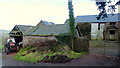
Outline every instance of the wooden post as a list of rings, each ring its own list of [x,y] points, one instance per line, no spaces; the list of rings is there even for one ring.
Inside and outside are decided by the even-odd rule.
[[[74,38],[72,38],[72,48],[74,51],[75,47],[74,42]]]

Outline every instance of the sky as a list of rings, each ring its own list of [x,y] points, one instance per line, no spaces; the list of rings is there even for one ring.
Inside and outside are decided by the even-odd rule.
[[[64,24],[65,20],[69,18],[68,15],[68,0],[0,0],[0,29],[8,30],[12,30],[12,28],[16,25],[31,25],[35,26],[36,25],[42,20],[56,23],[57,24]],[[99,11],[98,11],[94,1],[90,0],[73,0],[74,16],[87,15],[99,14]]]

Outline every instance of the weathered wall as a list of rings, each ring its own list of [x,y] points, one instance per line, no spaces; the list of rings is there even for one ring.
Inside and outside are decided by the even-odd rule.
[[[104,23],[101,22],[100,25],[100,30],[98,30],[98,27],[99,23],[91,23],[91,39],[102,40],[103,40],[103,33],[104,27]]]
[[[120,22],[118,22],[117,25],[117,40],[120,40]]]
[[[89,40],[85,37],[75,37],[74,40],[74,51],[79,52],[89,52]]]
[[[109,30],[107,29],[109,26],[109,22],[106,22],[105,24],[105,28],[103,33],[104,37],[104,40],[109,40],[109,32],[108,34]]]
[[[105,41],[106,40],[110,40],[110,36],[109,31],[111,28],[110,27],[110,23],[108,21],[105,25],[104,36]],[[120,32],[120,23],[117,22],[115,26],[116,28],[117,29],[114,28],[112,29],[115,29],[115,36],[115,40],[119,40]],[[113,25],[112,27],[114,27]],[[109,30],[109,28],[110,28],[110,29]]]
[[[30,46],[34,46],[40,49],[41,50],[46,50],[50,48],[52,48],[50,47],[57,44],[57,39],[53,36],[44,37],[38,36],[24,36],[23,39],[23,47]]]

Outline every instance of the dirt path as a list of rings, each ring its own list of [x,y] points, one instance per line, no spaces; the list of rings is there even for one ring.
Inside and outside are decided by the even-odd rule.
[[[72,60],[72,61],[67,63],[67,64],[71,64],[75,66],[79,66],[77,65],[82,66],[117,66],[118,64],[118,60],[114,58],[110,57],[108,57],[101,55],[99,55],[95,54],[97,55],[93,54],[86,54],[88,55],[84,55],[77,59]]]
[[[113,58],[100,55],[90,54],[82,55],[80,58],[71,60],[70,62],[64,63],[34,63],[36,64],[26,62],[18,61],[12,59],[12,55],[13,56],[16,54],[12,54],[10,55],[6,55],[8,56],[3,55],[2,61],[2,65],[5,66],[118,66],[118,62],[117,59],[113,59]]]

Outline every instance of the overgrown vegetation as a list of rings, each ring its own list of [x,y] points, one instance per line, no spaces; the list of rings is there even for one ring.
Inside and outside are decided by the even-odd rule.
[[[70,2],[68,3],[69,15],[69,21],[70,29],[71,37],[74,37],[75,31],[75,23],[74,18],[73,7],[72,2]]]
[[[78,26],[82,35],[83,36],[88,37],[86,38],[91,39],[91,23],[79,23]]]
[[[75,21],[74,17],[73,8],[72,1],[70,2],[68,2],[69,15],[69,23],[70,29],[71,41],[72,48],[74,51],[74,41],[73,43],[74,39],[73,41],[75,34],[75,23],[74,19]]]
[[[4,45],[0,45],[0,51],[1,53],[4,47]]]
[[[66,46],[64,45],[68,45],[71,49],[72,47],[71,43],[72,45],[71,41],[72,43],[71,38],[70,36],[56,36],[57,40],[58,40],[58,44],[61,45]]]
[[[16,55],[16,56],[13,57],[13,59],[17,60],[30,62],[35,63],[39,62],[37,61],[45,60],[43,59],[47,56],[51,57],[49,56],[60,55],[64,55],[71,59],[80,57],[81,55],[85,54],[85,52],[79,53],[73,52],[75,51],[70,50],[68,46],[63,46],[57,45],[59,46],[55,46],[51,49],[46,51],[47,50],[41,51],[37,51],[37,48],[36,48],[32,46],[27,47],[20,50]]]

